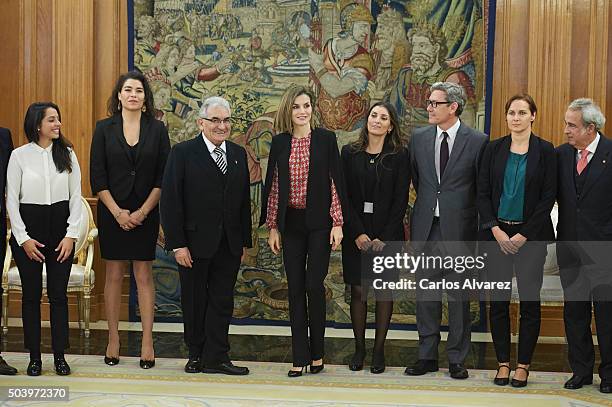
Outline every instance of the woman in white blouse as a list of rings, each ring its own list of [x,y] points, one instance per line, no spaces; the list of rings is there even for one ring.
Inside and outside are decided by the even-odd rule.
[[[42,292],[42,267],[46,265],[47,283],[47,293],[50,304],[51,328],[55,370],[58,375],[70,375],[70,368],[64,357],[64,351],[68,346],[68,319],[67,288],[74,252],[74,244],[78,234],[78,223],[81,216],[81,175],[76,156],[69,143],[61,133],[61,119],[59,108],[53,103],[34,103],[28,108],[24,121],[24,130],[29,143],[14,150],[10,158],[7,171],[7,208],[12,230],[10,243],[22,283],[22,314],[25,346],[30,352],[30,361],[26,374],[37,377],[42,371],[40,347],[40,303]]]

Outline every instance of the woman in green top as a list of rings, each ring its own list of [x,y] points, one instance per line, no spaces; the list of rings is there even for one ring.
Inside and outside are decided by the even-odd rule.
[[[546,241],[554,240],[554,233],[550,215],[556,196],[556,165],[553,145],[532,133],[532,124],[536,117],[537,108],[531,96],[523,93],[509,99],[505,107],[507,124],[510,134],[489,143],[483,154],[478,183],[478,208],[480,216],[480,238],[486,242],[482,246],[487,255],[486,262],[487,280],[497,282],[510,282],[515,274],[520,300],[520,323],[517,365],[511,384],[515,387],[526,386],[531,360],[540,331],[540,293],[543,277],[543,268],[547,254]],[[499,366],[493,383],[506,386],[510,381],[510,328],[509,307],[511,289],[490,291],[490,320],[492,336]]]

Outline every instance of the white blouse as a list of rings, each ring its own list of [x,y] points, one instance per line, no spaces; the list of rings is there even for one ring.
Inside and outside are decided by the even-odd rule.
[[[11,225],[11,232],[19,245],[30,239],[19,211],[20,204],[50,205],[63,201],[69,201],[69,216],[66,237],[77,238],[82,209],[81,198],[81,175],[79,165],[75,153],[70,148],[70,156],[72,164],[72,171],[57,172],[52,155],[52,145],[45,149],[33,142],[15,149],[11,154],[7,170],[7,189],[6,206]]]

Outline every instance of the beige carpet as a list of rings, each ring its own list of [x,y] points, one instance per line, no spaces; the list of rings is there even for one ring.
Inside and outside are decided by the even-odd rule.
[[[437,406],[482,406],[561,407],[612,406],[612,397],[600,393],[596,384],[577,391],[564,390],[561,385],[570,375],[550,372],[531,372],[528,388],[499,387],[492,384],[493,371],[471,370],[469,380],[460,381],[451,379],[445,370],[421,377],[404,377],[402,368],[390,368],[382,375],[371,375],[368,370],[353,373],[345,366],[326,366],[325,371],[317,375],[307,374],[301,378],[289,379],[286,375],[289,364],[244,362],[238,364],[249,366],[251,375],[239,377],[203,374],[187,374],[183,372],[184,359],[157,359],[155,368],[147,371],[138,368],[138,358],[122,356],[120,365],[112,367],[104,365],[101,356],[66,355],[74,373],[66,378],[55,375],[51,355],[43,355],[43,375],[35,379],[24,374],[28,360],[27,353],[3,353],[4,358],[21,371],[17,376],[0,376],[0,387],[42,386],[68,386],[70,401],[66,402],[33,401],[23,402],[0,400],[1,406],[44,406],[59,405],[82,406],[255,406]]]

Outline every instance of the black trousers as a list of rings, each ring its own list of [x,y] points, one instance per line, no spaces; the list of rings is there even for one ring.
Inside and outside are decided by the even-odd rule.
[[[62,263],[57,262],[58,253],[54,251],[66,234],[69,211],[68,202],[64,201],[51,205],[42,205],[20,204],[20,213],[29,236],[46,246],[38,249],[45,257],[45,264],[47,279],[47,294],[50,305],[50,317],[52,340],[52,348],[54,352],[62,352],[69,347],[68,335],[69,337],[67,287],[73,260],[74,252]],[[14,259],[19,271],[22,287],[22,317],[24,333],[24,346],[31,352],[39,352],[41,337],[41,318],[40,305],[42,294],[42,272],[43,264],[29,259],[23,248],[18,245],[13,236],[10,241]]]
[[[326,315],[326,304],[324,280],[328,272],[329,260],[331,249],[329,242],[330,229],[308,231],[305,225],[305,211],[288,208],[286,213],[285,228],[283,235],[283,259],[288,282],[289,308],[292,337],[292,344],[293,366],[306,366],[313,360],[321,359],[324,354],[324,339]]]
[[[575,243],[557,242],[557,254],[560,267],[561,282],[564,290],[564,319],[565,329],[568,346],[568,357],[573,373],[582,376],[592,376],[595,363],[595,351],[592,339],[591,320],[594,313],[601,362],[598,371],[601,379],[612,380],[612,286],[610,282],[610,264],[594,263],[591,257],[597,257],[585,250],[577,248]]]
[[[194,258],[192,268],[178,267],[181,286],[181,299],[184,327],[184,340],[189,349],[190,357],[201,356],[204,365],[213,365],[229,361],[229,349],[228,332],[234,306],[234,288],[240,264],[240,257],[233,254],[229,248],[225,235],[221,240],[220,245],[213,257],[205,259],[201,258]]]
[[[504,282],[511,281],[514,273],[516,278],[520,303],[520,321],[519,326],[518,363],[529,365],[540,333],[541,313],[540,292],[543,280],[543,269],[546,258],[547,250],[545,242],[535,242],[527,241],[516,255],[505,255],[501,250],[497,241],[493,240],[485,245],[487,256],[487,277],[489,281],[498,282]],[[498,362],[509,362],[511,349],[510,316],[509,309],[512,289],[491,291],[489,315],[491,332]],[[511,237],[520,232],[521,225],[511,225],[500,223],[500,228]]]

